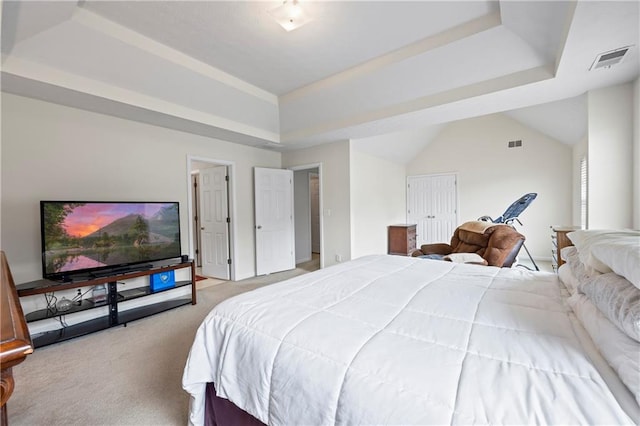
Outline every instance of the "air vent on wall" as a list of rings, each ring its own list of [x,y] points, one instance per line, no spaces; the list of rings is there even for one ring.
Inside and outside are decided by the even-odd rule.
[[[513,141],[509,141],[508,144],[508,148],[513,148],[522,147],[522,140],[515,140]]]
[[[609,68],[613,65],[620,63],[624,58],[631,48],[633,46],[627,46],[622,48],[621,48],[599,54],[591,66],[589,70],[593,70],[601,68]]]

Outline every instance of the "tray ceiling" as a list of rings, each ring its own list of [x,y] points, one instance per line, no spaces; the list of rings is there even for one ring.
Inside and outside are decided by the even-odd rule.
[[[565,143],[575,143],[586,132],[586,91],[629,81],[638,76],[638,2],[438,1],[300,2],[315,20],[300,28],[286,33],[266,12],[280,2],[150,1],[86,1],[76,2],[2,2],[2,90],[255,146],[275,145],[287,150],[343,139],[358,139],[400,132],[429,135],[435,132],[420,129],[474,116],[502,112]],[[609,69],[588,71],[598,53],[635,44],[623,62]]]

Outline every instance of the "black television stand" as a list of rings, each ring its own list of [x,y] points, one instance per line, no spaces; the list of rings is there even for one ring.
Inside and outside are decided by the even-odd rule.
[[[108,306],[108,313],[86,321],[49,331],[32,335],[32,342],[35,348],[66,340],[108,328],[120,325],[177,307],[189,304],[196,305],[195,264],[193,260],[175,264],[156,267],[149,265],[149,269],[117,273],[109,270],[110,275],[81,280],[74,276],[75,281],[69,282],[62,282],[43,279],[17,285],[16,287],[19,297],[42,295],[59,291],[107,284],[107,301],[102,303],[95,303],[88,298],[64,311],[48,308],[26,313],[25,317],[28,323],[32,322],[61,317],[99,307]],[[152,292],[149,285],[123,290],[117,290],[117,282],[183,268],[190,268],[190,280],[176,282],[174,287]],[[182,295],[166,300],[153,302],[121,311],[118,305],[127,301],[160,293],[167,292],[190,285],[191,289],[190,298]]]

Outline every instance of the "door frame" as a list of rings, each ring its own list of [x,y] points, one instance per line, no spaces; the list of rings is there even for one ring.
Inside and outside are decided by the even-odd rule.
[[[230,221],[229,234],[229,252],[232,261],[230,267],[230,280],[235,281],[237,274],[237,258],[238,260],[237,246],[235,243],[235,237],[237,233],[236,204],[235,181],[235,162],[226,160],[222,160],[199,156],[187,155],[187,180],[189,189],[187,192],[187,210],[189,218],[188,223],[188,245],[190,258],[194,258],[195,250],[193,236],[193,215],[194,217],[191,173],[192,165],[194,161],[208,163],[214,166],[227,166],[229,181],[228,193],[229,199],[228,205]]]
[[[308,164],[288,167],[289,170],[296,171],[306,170],[313,169],[317,169],[318,173],[319,185],[319,216],[320,222],[319,226],[320,230],[320,269],[324,268],[325,261],[324,246],[325,248],[324,239],[324,230],[323,187],[323,172],[322,163],[314,163]],[[294,195],[295,197],[295,190]]]
[[[192,178],[191,185],[192,205],[192,209],[195,209],[195,211],[199,212],[200,202],[196,185],[199,185],[200,177],[197,171],[190,170],[191,178]],[[194,239],[193,246],[194,244],[194,252],[189,254],[192,259],[193,258],[196,263],[196,267],[201,267],[201,243],[199,235],[194,232],[189,233]],[[195,216],[191,215],[190,219],[192,223],[192,227],[199,227],[199,219],[196,225]],[[196,255],[196,250],[198,254]]]

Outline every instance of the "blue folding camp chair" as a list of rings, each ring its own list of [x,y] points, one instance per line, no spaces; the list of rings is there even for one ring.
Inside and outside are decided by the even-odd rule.
[[[537,196],[537,193],[527,193],[509,206],[502,215],[495,219],[493,219],[489,216],[482,216],[477,220],[497,223],[506,224],[515,228],[514,221],[522,225],[518,217],[529,205]],[[522,246],[524,248],[536,271],[540,270],[525,245],[524,242]],[[524,265],[517,265],[529,269],[531,269]]]

